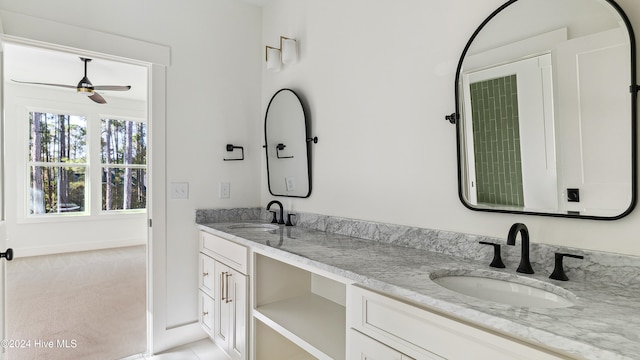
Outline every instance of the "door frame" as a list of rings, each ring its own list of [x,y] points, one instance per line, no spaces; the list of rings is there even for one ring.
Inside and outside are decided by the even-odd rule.
[[[147,279],[146,283],[147,299],[147,354],[153,354],[166,349],[170,342],[166,321],[167,308],[166,299],[166,193],[166,86],[166,69],[170,64],[170,48],[164,46],[38,18],[4,11],[0,11],[0,47],[5,43],[11,43],[105,59],[143,66],[148,69],[148,94],[147,98],[148,138],[149,149],[147,175],[149,179],[147,191]],[[2,110],[6,104],[1,102]],[[5,356],[0,353],[0,360]],[[3,319],[1,326],[5,326]],[[2,24],[12,25],[7,27]]]

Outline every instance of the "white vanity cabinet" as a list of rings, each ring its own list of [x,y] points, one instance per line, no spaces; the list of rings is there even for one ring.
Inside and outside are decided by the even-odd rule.
[[[200,293],[200,323],[212,339],[234,360],[246,360],[248,356],[247,346],[248,282],[247,270],[248,266],[248,248],[202,231],[199,235],[200,239],[200,279],[199,283]]]
[[[214,325],[214,339],[227,353],[233,359],[246,359],[247,309],[247,276],[221,263],[216,262],[215,270],[216,278],[220,284],[216,289],[216,299],[220,299],[215,303],[215,317],[217,320]]]
[[[199,258],[199,271],[200,275],[199,282],[199,302],[200,322],[207,333],[211,336],[213,336],[214,322],[214,313],[215,309],[214,302],[214,291],[215,287],[214,274],[214,267],[215,261],[210,257],[200,253]]]
[[[459,359],[524,360],[567,359],[569,358],[526,343],[455,320],[403,301],[357,286],[352,286],[349,305],[351,309],[350,325],[353,329],[349,348],[350,354],[367,354],[371,341],[377,341],[403,354],[400,359],[414,358],[419,360],[424,359]],[[399,358],[392,351],[388,355],[375,357],[376,360],[389,360]],[[353,337],[353,332],[359,332],[370,338],[368,343],[363,342],[357,335]]]
[[[373,360],[414,360],[414,359],[363,334],[355,330],[351,329],[350,332],[350,338],[348,354],[348,359]]]

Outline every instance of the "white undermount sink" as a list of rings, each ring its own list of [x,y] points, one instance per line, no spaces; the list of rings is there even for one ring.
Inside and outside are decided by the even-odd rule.
[[[554,285],[531,279],[526,280],[532,284],[525,284],[503,279],[493,278],[489,276],[475,275],[436,275],[431,275],[431,280],[443,287],[462,294],[484,300],[520,307],[543,308],[559,308],[574,306],[575,295],[568,291]]]
[[[233,224],[228,226],[229,229],[253,229],[263,231],[277,230],[279,227],[278,225],[266,223],[240,223],[236,224]]]

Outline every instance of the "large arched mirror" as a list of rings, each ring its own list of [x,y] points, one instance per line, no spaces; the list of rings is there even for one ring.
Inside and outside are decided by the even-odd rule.
[[[600,219],[618,219],[629,213],[635,205],[636,170],[636,113],[637,99],[635,41],[631,25],[623,11],[613,0],[513,0],[507,2],[488,17],[475,32],[464,49],[456,74],[456,112],[446,118],[457,125],[459,194],[464,205],[474,210]]]
[[[310,142],[317,142],[317,138],[311,139],[307,136],[308,127],[306,114],[300,97],[293,91],[289,89],[280,89],[272,98],[267,109],[265,119],[265,142],[267,166],[268,185],[270,193],[275,196],[300,197],[309,197],[311,190]]]

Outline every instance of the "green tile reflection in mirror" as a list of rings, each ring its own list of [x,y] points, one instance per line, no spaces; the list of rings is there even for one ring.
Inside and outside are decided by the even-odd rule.
[[[504,77],[481,81],[470,84],[473,125],[473,131],[477,189],[477,199],[479,203],[518,206],[524,206],[518,117],[517,82],[516,74]]]

